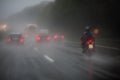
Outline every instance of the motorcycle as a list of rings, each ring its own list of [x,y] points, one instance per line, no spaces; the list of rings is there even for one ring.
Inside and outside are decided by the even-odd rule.
[[[87,55],[90,56],[92,55],[95,50],[95,44],[93,39],[88,39],[86,42],[84,50]]]

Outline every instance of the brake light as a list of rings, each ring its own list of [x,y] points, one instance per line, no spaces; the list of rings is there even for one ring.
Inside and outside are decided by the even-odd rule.
[[[49,36],[45,39],[49,41],[51,38],[50,36]]]
[[[28,36],[28,34],[25,34],[26,39]]]
[[[25,42],[24,41],[24,39],[22,38],[18,41],[21,43]]]
[[[38,41],[42,40],[41,39],[40,36],[37,36],[36,39]]]
[[[88,40],[87,42],[91,44],[93,41],[92,39]]]
[[[64,35],[62,35],[61,38],[64,39]]]
[[[56,35],[54,35],[54,39],[57,39],[59,37]]]
[[[11,38],[9,38],[8,37],[7,42],[11,42]]]

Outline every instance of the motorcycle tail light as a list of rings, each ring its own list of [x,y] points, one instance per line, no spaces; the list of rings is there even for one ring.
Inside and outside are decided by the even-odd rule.
[[[90,38],[87,42],[90,44],[93,42],[92,38],[91,40]]]

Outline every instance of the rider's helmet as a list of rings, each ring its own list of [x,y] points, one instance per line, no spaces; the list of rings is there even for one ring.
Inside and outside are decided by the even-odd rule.
[[[85,29],[85,31],[90,31],[90,26],[86,26]]]

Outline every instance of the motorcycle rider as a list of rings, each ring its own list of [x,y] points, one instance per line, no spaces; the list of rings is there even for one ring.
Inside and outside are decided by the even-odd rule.
[[[88,39],[93,39],[93,41],[95,41],[94,38],[94,36],[92,32],[91,31],[91,27],[87,26],[85,29],[84,33],[83,34],[80,39],[81,40],[81,44],[83,49],[83,54],[85,51],[85,47],[87,46],[85,46]]]

